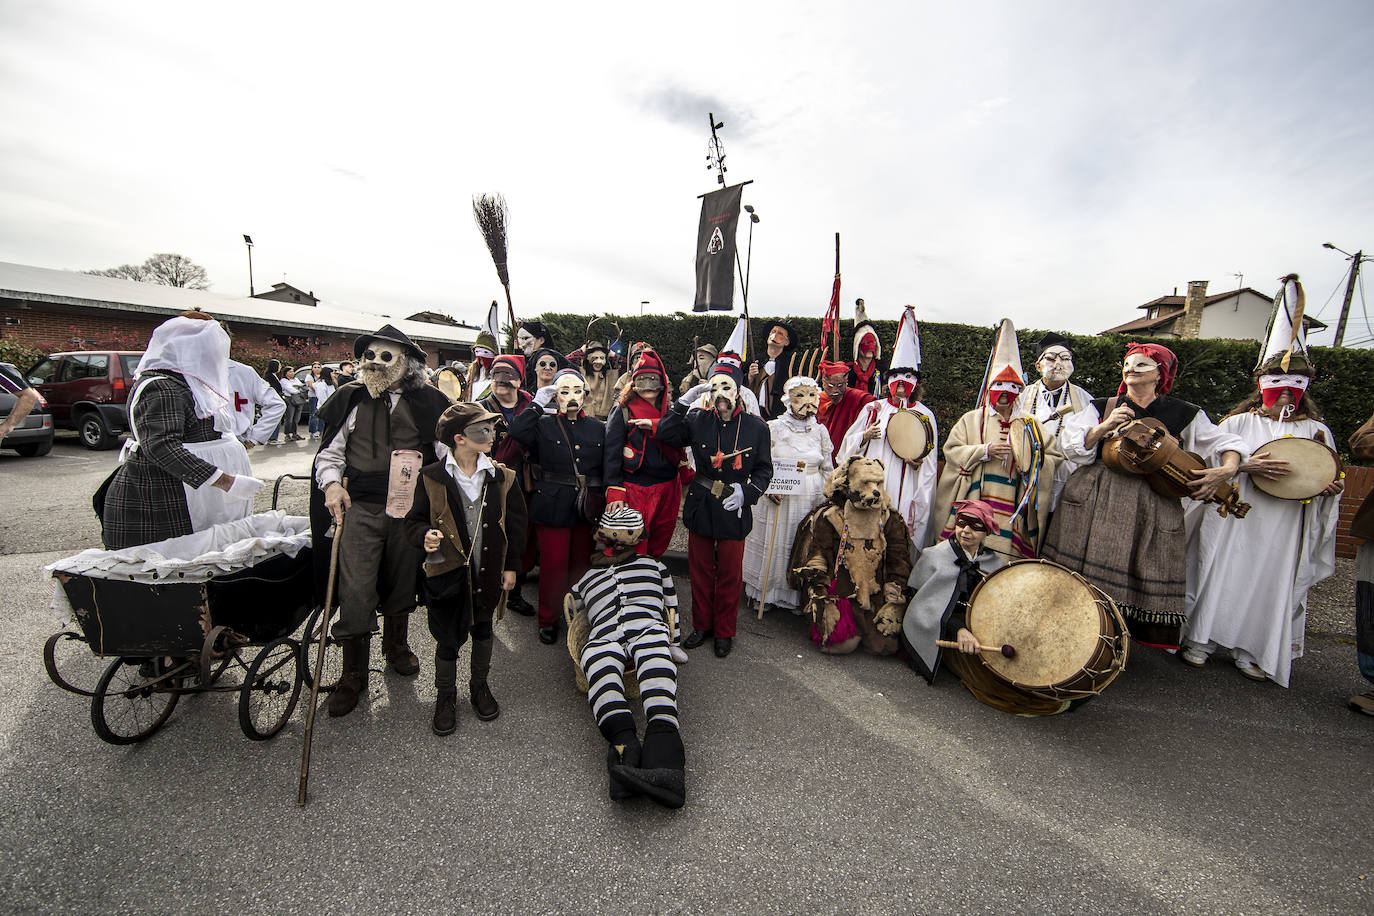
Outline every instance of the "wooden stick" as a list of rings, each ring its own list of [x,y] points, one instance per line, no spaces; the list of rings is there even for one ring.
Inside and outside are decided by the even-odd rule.
[[[771,573],[771,566],[780,518],[781,503],[775,505],[773,522],[764,570],[764,581],[762,585],[756,619],[762,619]]]
[[[310,764],[314,721],[318,703],[318,697],[329,633],[329,625],[332,612],[339,550],[342,537],[344,522],[342,518],[336,527],[331,549],[330,567],[327,580],[326,599],[321,619],[320,638],[312,682],[304,739],[302,760],[298,791],[298,806],[305,806],[308,796],[307,792]],[[346,491],[347,478],[341,482]]]
[[[996,654],[1000,654],[1007,658],[1014,658],[1016,654],[1014,647],[1010,645],[994,646],[980,645],[979,651]],[[958,649],[960,644],[956,641],[946,640],[937,640],[936,645],[941,648]]]

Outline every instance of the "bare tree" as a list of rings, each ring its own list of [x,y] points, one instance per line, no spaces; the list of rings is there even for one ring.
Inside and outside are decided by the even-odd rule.
[[[127,279],[139,281],[148,281],[148,272],[144,265],[125,264],[118,267],[106,269],[90,270],[83,272],[91,275]]]
[[[208,289],[210,285],[206,270],[181,254],[159,253],[150,257],[141,265],[122,265],[116,268],[86,271],[88,274],[129,279],[169,286],[194,289]]]

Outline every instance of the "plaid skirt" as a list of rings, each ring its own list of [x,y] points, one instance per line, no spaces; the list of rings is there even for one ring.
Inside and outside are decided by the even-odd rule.
[[[1186,569],[1186,542],[1182,501],[1156,494],[1144,477],[1119,473],[1098,462],[1072,473],[1065,485],[1042,548],[1042,557],[1078,573],[1113,599],[1125,617],[1133,638],[1145,644],[1177,649],[1185,620]]]

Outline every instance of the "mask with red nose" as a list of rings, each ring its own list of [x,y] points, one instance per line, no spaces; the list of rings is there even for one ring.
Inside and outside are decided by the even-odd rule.
[[[1289,374],[1266,374],[1259,377],[1258,385],[1264,407],[1273,407],[1277,402],[1284,392],[1290,392],[1294,405],[1300,402],[1310,382],[1307,376],[1299,374],[1287,373]]]

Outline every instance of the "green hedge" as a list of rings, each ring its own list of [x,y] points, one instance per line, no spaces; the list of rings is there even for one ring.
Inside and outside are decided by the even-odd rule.
[[[943,436],[962,414],[974,406],[994,336],[993,327],[920,322],[925,403],[935,413]],[[1216,421],[1253,391],[1251,373],[1259,353],[1259,343],[1238,341],[1157,339],[1179,355],[1181,370],[1172,394],[1201,405]],[[1369,417],[1374,405],[1374,350],[1314,348],[1310,354],[1319,372],[1311,390],[1335,435],[1344,459],[1349,460],[1346,444],[1350,435]],[[694,338],[722,346],[737,322],[736,314],[690,315],[679,313],[671,316],[606,316],[619,324],[627,345],[641,339],[652,343],[664,359],[674,383],[688,372]],[[1127,343],[1138,338],[1119,335],[1084,336],[1066,335],[1072,339],[1075,358],[1074,382],[1098,396],[1113,395],[1120,380],[1120,363]],[[540,317],[554,333],[561,351],[570,352],[583,344],[589,316],[549,313]],[[820,318],[786,317],[810,347],[820,340]],[[1034,345],[1044,330],[1018,330],[1024,368],[1033,376]],[[875,321],[887,356],[896,330],[896,321]],[[852,321],[843,321],[841,344],[845,360],[850,357]],[[591,333],[602,340],[615,334],[607,321],[598,321]],[[756,345],[762,345],[761,330],[770,318],[751,318]]]

